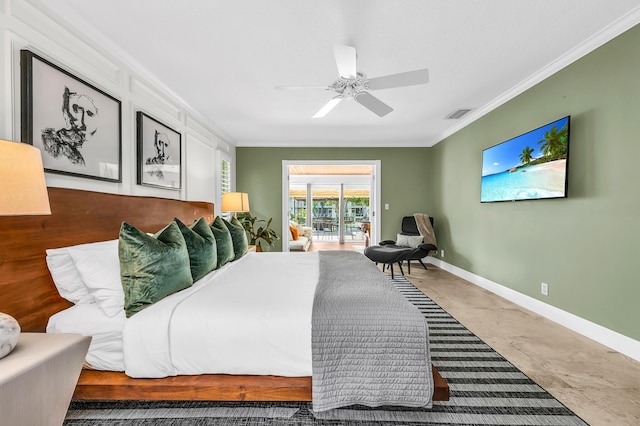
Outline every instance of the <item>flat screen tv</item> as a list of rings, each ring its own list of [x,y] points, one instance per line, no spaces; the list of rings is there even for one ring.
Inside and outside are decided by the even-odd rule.
[[[567,183],[570,115],[550,123],[484,150],[482,158],[481,203],[489,202],[512,201],[557,198],[567,198]]]

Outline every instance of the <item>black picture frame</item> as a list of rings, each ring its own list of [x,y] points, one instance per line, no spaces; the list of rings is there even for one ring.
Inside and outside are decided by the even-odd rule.
[[[136,115],[137,121],[137,184],[142,185],[174,190],[181,190],[181,133],[164,124],[139,110]]]
[[[21,141],[41,149],[44,169],[48,172],[113,182],[122,182],[122,149],[121,104],[119,100],[69,72],[28,50],[20,50],[21,72]]]

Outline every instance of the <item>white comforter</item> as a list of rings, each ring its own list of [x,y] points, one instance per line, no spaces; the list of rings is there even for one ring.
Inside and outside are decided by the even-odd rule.
[[[250,253],[242,258],[208,275],[187,289],[172,295],[143,310],[126,320],[123,332],[125,374],[133,377],[157,378],[177,375],[228,374],[297,376],[312,376],[311,331],[312,306],[318,277],[318,253]]]

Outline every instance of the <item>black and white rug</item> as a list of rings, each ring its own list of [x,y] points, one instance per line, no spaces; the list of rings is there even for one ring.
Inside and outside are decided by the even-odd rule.
[[[309,402],[271,402],[143,401],[72,401],[64,425],[106,425],[110,426],[149,425],[244,425],[492,425],[527,426],[532,425],[585,426],[586,423],[462,325],[404,278],[398,276],[392,281],[399,291],[423,313],[429,322],[432,361],[450,386],[451,394],[450,401],[433,403],[432,409],[392,407],[371,408],[358,406],[324,412],[321,419],[314,416]]]

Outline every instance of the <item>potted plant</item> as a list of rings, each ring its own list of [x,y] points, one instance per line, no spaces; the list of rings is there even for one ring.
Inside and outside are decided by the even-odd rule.
[[[256,245],[256,251],[261,251],[266,250],[275,244],[275,241],[279,239],[279,238],[275,230],[271,228],[272,218],[266,220],[262,219],[258,219],[249,213],[238,213],[237,218],[243,226],[247,235],[250,245]],[[261,246],[263,242],[267,245],[265,247]]]

